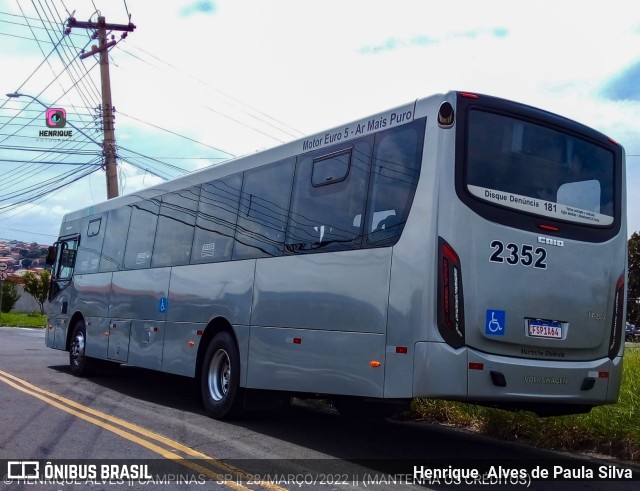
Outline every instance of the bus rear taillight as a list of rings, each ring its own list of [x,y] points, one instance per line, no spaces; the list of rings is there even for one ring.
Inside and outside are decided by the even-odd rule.
[[[464,307],[461,268],[460,260],[454,249],[443,239],[439,236],[438,243],[438,329],[446,343],[455,348],[464,347]]]
[[[623,273],[618,280],[616,286],[611,329],[609,349],[609,358],[612,359],[616,356],[619,350],[621,342],[624,318],[623,320],[624,302],[624,294],[625,278]]]

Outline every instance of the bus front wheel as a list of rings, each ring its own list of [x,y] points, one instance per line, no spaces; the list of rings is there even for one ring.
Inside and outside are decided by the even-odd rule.
[[[87,375],[89,371],[90,365],[89,361],[85,354],[86,338],[86,330],[84,320],[78,320],[74,326],[69,349],[69,356],[70,370],[73,375],[80,376]]]
[[[201,390],[203,402],[206,411],[209,416],[216,419],[230,418],[239,415],[243,407],[242,390],[239,385],[240,373],[240,365],[238,348],[231,335],[226,332],[220,332],[212,340],[207,348],[202,365],[201,380]]]

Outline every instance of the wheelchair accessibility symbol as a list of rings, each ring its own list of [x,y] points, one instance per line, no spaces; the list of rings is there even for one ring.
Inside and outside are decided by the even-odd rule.
[[[487,310],[486,315],[485,334],[490,335],[498,336],[502,336],[505,334],[506,322],[506,312],[503,310]]]
[[[158,309],[160,313],[166,313],[168,308],[168,299],[165,297],[161,297],[160,300]]]

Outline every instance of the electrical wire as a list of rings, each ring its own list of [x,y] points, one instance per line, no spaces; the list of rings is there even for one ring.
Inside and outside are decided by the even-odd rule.
[[[122,112],[118,110],[118,114],[142,123],[160,130],[174,135],[184,139],[209,148],[228,155],[235,158],[235,155],[231,153],[218,148],[199,141],[171,130],[161,127],[157,125],[140,119]]]

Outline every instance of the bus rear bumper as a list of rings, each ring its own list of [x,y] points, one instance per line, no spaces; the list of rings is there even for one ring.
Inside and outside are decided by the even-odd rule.
[[[454,349],[444,343],[416,343],[415,360],[414,397],[431,397],[489,403],[546,403],[592,405],[616,403],[621,381],[622,358],[618,357],[613,360],[607,358],[588,361],[567,361],[526,359],[487,354],[470,348]]]

